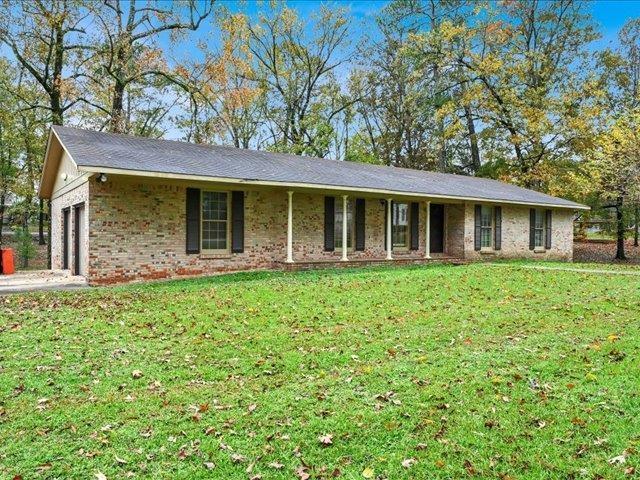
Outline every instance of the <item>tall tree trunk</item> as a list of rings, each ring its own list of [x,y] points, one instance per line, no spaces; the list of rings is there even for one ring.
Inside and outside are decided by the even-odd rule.
[[[110,130],[113,133],[124,133],[124,122],[125,118],[124,109],[124,95],[125,85],[117,79],[114,88],[111,111]]]
[[[468,132],[470,143],[472,166],[473,174],[477,174],[481,167],[480,152],[479,153],[478,141],[471,109],[468,105],[465,105],[464,110],[467,123]]]
[[[640,204],[636,204],[635,206],[634,213],[634,246],[639,246],[639,241],[640,225],[639,227],[640,219]]]
[[[39,245],[45,245],[46,243],[44,232],[44,201],[41,197],[39,200],[39,223],[38,227],[39,237]]]
[[[618,198],[616,206],[617,237],[617,249],[615,259],[620,260],[626,260],[624,248],[624,244],[625,228],[623,214],[623,198]]]

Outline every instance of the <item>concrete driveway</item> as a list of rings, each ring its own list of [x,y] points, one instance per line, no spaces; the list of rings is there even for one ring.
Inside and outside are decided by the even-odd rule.
[[[66,270],[36,270],[34,271],[19,271],[11,275],[0,275],[0,295],[35,291],[58,290],[75,289],[88,287],[85,277],[71,275],[70,271]]]

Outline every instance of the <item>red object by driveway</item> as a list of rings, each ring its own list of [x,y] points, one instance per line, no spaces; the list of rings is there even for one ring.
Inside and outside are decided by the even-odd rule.
[[[15,273],[14,267],[13,250],[12,248],[0,248],[1,262],[1,273],[6,275]]]

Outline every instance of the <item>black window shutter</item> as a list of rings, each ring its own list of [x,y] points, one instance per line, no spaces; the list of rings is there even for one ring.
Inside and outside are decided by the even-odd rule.
[[[530,208],[530,228],[529,245],[529,249],[534,251],[535,247],[535,224],[536,210],[532,208],[531,210]]]
[[[545,243],[545,247],[546,249],[550,249],[552,245],[551,243],[552,237],[552,210],[546,210],[546,228]]]
[[[355,200],[355,250],[360,251],[365,251],[365,199],[360,198]]]
[[[410,250],[418,250],[419,246],[419,202],[412,202],[410,205],[410,223],[411,221],[410,230]]]
[[[244,250],[244,191],[232,191],[232,198],[231,212],[232,218],[232,253],[242,253]]]
[[[324,228],[324,251],[335,251],[335,198],[330,196],[325,196]]]
[[[494,237],[494,246],[495,250],[501,250],[501,241],[502,233],[501,229],[502,223],[502,207],[497,205],[494,209],[495,222]]]
[[[186,188],[186,253],[189,254],[200,253],[200,189],[192,188]]]
[[[477,204],[475,207],[475,212],[474,245],[474,249],[477,251],[481,250],[481,222],[482,206]]]

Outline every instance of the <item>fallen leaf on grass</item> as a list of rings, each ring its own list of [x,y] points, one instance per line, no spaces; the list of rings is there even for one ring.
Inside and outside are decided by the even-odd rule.
[[[323,446],[327,446],[332,445],[332,441],[333,435],[331,434],[327,434],[319,437],[318,440]]]
[[[283,464],[276,461],[269,463],[268,466],[277,470],[282,470],[280,469],[284,468],[284,464]]]
[[[115,461],[119,464],[126,464],[127,462],[128,461],[117,456],[115,456]]]
[[[465,460],[464,463],[464,467],[468,474],[472,476],[476,474],[477,472],[474,466],[473,465],[469,460]]]
[[[235,453],[231,455],[231,459],[233,463],[241,463],[246,461],[246,457],[243,455],[236,453]]]
[[[107,480],[107,477],[102,472],[98,471],[95,475],[96,479],[99,480]]]
[[[626,463],[626,459],[627,455],[626,451],[620,455],[612,458],[608,460],[608,463],[612,465],[621,465],[625,463]]]
[[[215,468],[215,464],[212,462],[204,462],[204,465],[206,469],[211,470]]]
[[[52,464],[48,462],[43,464],[39,465],[36,470],[40,473],[51,469],[52,468]]]
[[[366,479],[370,479],[374,477],[375,473],[373,469],[369,467],[366,467],[362,472],[362,476]]]
[[[571,419],[571,423],[578,426],[582,427],[586,426],[586,421],[578,417],[575,417]]]
[[[132,373],[132,378],[134,379],[138,379],[143,377],[143,374],[141,370],[133,370]]]
[[[301,480],[307,480],[310,478],[310,474],[308,473],[307,469],[308,468],[301,465],[302,466],[297,467],[295,471],[295,473],[298,477]]]
[[[413,466],[418,461],[414,458],[407,458],[409,459],[404,459],[402,462],[402,466],[405,468],[409,468]]]

